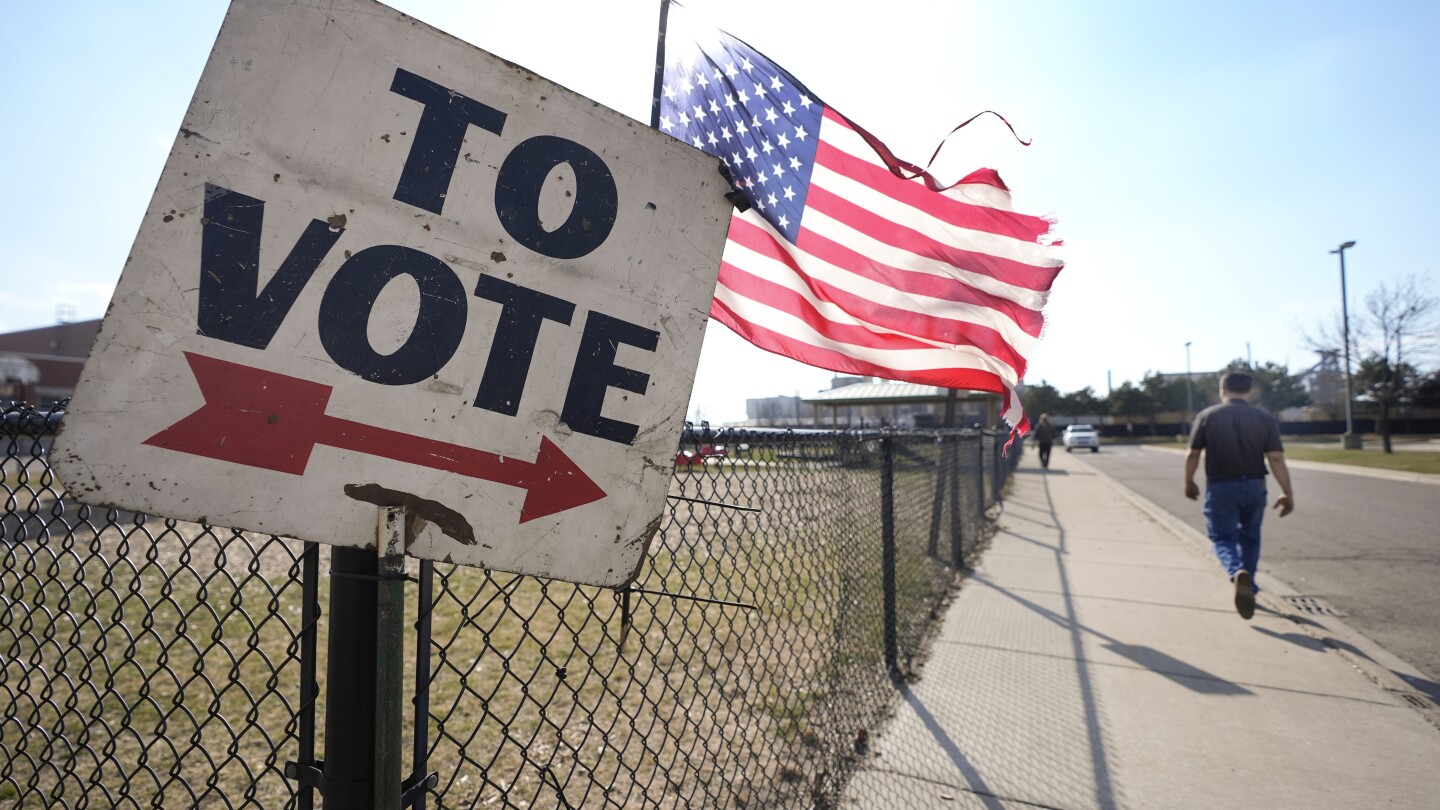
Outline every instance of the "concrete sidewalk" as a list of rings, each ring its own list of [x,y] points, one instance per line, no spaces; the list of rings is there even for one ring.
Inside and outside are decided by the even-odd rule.
[[[1047,473],[1028,451],[1014,479],[993,544],[950,608],[919,681],[904,688],[905,702],[873,746],[843,805],[852,808],[1315,808],[1440,808],[1440,732],[1436,708],[1386,672],[1405,668],[1329,617],[1292,615],[1284,585],[1262,575],[1260,607],[1249,623],[1235,615],[1227,578],[1192,530],[1163,516],[1078,457],[1057,452]]]

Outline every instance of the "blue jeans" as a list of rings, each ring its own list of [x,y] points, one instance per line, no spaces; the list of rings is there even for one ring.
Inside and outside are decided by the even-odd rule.
[[[1243,569],[1254,575],[1259,561],[1261,546],[1261,525],[1267,503],[1267,493],[1264,477],[1258,477],[1244,480],[1208,482],[1205,494],[1204,509],[1208,531],[1216,555],[1222,565],[1232,577],[1239,570]]]

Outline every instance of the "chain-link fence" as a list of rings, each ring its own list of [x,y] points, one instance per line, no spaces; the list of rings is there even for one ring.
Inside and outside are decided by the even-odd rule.
[[[409,560],[406,691],[416,720],[404,733],[413,758],[408,801],[415,807],[831,807],[898,696],[893,679],[913,676],[960,572],[984,545],[988,518],[1019,451],[1002,456],[1000,432],[711,431],[686,428],[663,520],[638,579],[622,591]],[[16,807],[369,807],[368,781],[347,782],[335,753],[353,740],[333,730],[369,712],[343,689],[372,660],[334,629],[334,585],[375,591],[375,577],[345,572],[341,553],[314,544],[87,506],[68,499],[47,465],[47,451],[58,415],[13,404],[2,415],[4,509],[0,521],[0,801]]]

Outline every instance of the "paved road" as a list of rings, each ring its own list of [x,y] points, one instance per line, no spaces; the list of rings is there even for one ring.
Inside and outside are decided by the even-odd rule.
[[[1272,510],[1264,522],[1264,547],[1258,584],[1263,587],[1265,573],[1271,573],[1305,595],[1318,596],[1347,615],[1346,623],[1429,675],[1432,683],[1413,685],[1440,701],[1440,649],[1440,486],[1291,468],[1298,509],[1282,520]],[[1180,452],[1132,447],[1108,447],[1097,454],[1085,453],[1082,458],[1203,533],[1205,528],[1200,505],[1182,497],[1183,456]],[[1272,485],[1271,501],[1279,491]]]

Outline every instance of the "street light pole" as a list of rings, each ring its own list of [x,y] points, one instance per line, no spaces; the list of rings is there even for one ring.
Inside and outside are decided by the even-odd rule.
[[[1354,432],[1353,411],[1353,388],[1351,370],[1350,342],[1348,320],[1348,300],[1344,251],[1355,246],[1356,242],[1352,240],[1342,243],[1337,249],[1329,252],[1339,256],[1342,293],[1342,328],[1343,332],[1346,392],[1345,405],[1346,431],[1343,437],[1343,449],[1362,449],[1361,437]]]
[[[1190,426],[1194,419],[1193,396],[1193,391],[1191,367],[1191,355],[1190,353],[1191,341],[1185,342],[1186,356],[1186,373],[1187,395],[1187,419],[1185,429],[1186,436],[1189,432]]]

